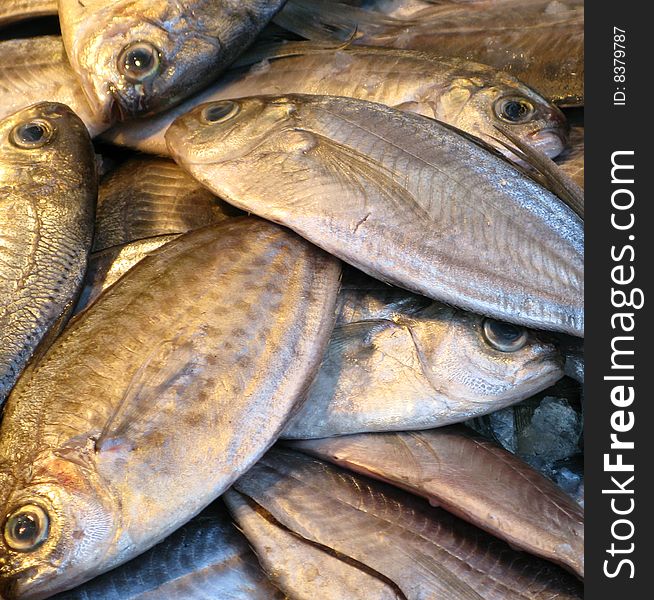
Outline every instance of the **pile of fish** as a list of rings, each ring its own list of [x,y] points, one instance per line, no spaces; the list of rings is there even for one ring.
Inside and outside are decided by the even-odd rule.
[[[583,524],[582,419],[584,309],[583,152],[583,0],[14,0],[0,9],[0,599],[485,600],[570,600],[583,598]]]

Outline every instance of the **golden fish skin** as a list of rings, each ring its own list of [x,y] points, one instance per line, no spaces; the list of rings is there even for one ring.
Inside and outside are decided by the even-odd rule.
[[[373,103],[340,97],[291,95],[252,97],[204,104],[174,121],[165,137],[175,160],[193,176],[230,204],[291,228],[325,250],[378,279],[466,310],[515,324],[583,336],[583,223],[563,202],[500,157],[436,121]]]
[[[172,161],[164,158],[144,156],[128,160],[106,176],[101,182],[99,189],[93,251],[97,252],[109,247],[123,245],[137,240],[161,235],[183,233],[207,225],[214,224],[243,213],[220,200],[186,173]]]
[[[403,600],[403,596],[385,581],[380,580],[355,564],[347,562],[297,535],[283,527],[257,505],[231,488],[223,497],[241,531],[243,531],[256,553],[262,566],[275,585],[285,593],[287,597],[297,600],[380,600]]]
[[[59,0],[59,13],[63,40],[70,63],[77,75],[93,111],[107,122],[144,114],[152,114],[174,105],[201,89],[216,78],[250,43],[284,4],[286,0],[188,0],[184,1],[120,0]]]
[[[284,449],[273,449],[234,485],[233,489],[247,498],[294,534],[365,567],[379,578],[393,583],[408,600],[431,598],[454,600],[569,600],[582,598],[582,585],[576,578],[551,563],[524,553],[511,550],[507,544],[406,492],[296,452]]]
[[[57,0],[4,0],[0,5],[0,27],[8,25],[24,20],[46,16],[53,16],[57,15]]]
[[[432,505],[440,507],[506,541],[513,547],[550,560],[584,578],[584,514],[582,509],[556,485],[514,455],[462,426],[453,426],[428,431],[369,434],[293,442],[292,448],[401,488],[427,499]]]
[[[0,54],[3,58],[0,64],[0,118],[39,102],[57,102],[69,106],[85,124],[92,138],[110,125],[93,112],[87,101],[74,73],[67,60],[61,37],[57,36],[39,36],[32,38],[0,41]]]
[[[376,1],[369,11],[331,0],[290,0],[276,18],[276,22],[287,29],[313,40],[333,40],[334,36],[343,41],[355,37],[355,43],[432,51],[444,56],[453,56],[491,65],[512,74],[551,101],[563,106],[579,106],[584,104],[584,0],[483,0],[467,2],[422,3],[422,10],[413,10],[408,14],[384,14]]]
[[[508,149],[496,140],[503,135],[494,126],[501,123],[507,126],[527,144],[540,148],[550,156],[557,156],[565,147],[568,125],[562,112],[528,87],[510,75],[484,65],[455,58],[444,58],[431,53],[392,48],[349,46],[341,49],[304,42],[285,42],[274,46],[255,47],[239,60],[239,65],[248,65],[230,70],[217,82],[199,94],[167,112],[143,120],[121,123],[104,133],[103,140],[155,154],[168,154],[164,137],[165,131],[178,116],[205,102],[267,94],[307,94],[344,96],[377,102],[440,120],[481,138],[506,153]],[[510,121],[507,109],[523,107],[527,114]]]
[[[261,456],[276,438],[317,367],[330,334],[340,276],[339,262],[282,227],[256,219],[241,218],[187,233],[144,259],[73,322],[27,375],[21,379],[8,400],[0,432],[0,504],[12,520],[37,511],[43,527],[36,530],[38,541],[20,549],[8,526],[0,540],[0,593],[6,598],[36,600],[69,589],[144,552],[202,510]]]
[[[57,323],[65,320],[73,306],[82,283],[92,239],[97,182],[94,151],[84,124],[68,107],[54,103],[42,103],[22,110],[0,122],[0,405],[5,400],[19,376],[41,343],[47,348],[46,339]]]

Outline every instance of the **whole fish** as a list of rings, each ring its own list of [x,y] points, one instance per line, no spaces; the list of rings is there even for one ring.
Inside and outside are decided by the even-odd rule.
[[[137,558],[74,589],[54,596],[52,600],[172,600],[176,599],[193,600],[284,600],[284,595],[272,585],[261,568],[246,539],[235,528],[221,503],[214,503],[193,519],[159,544]]]
[[[60,36],[39,36],[34,38],[0,41],[0,55],[4,58],[0,63],[0,118],[36,103],[45,101],[58,102],[69,106],[85,124],[92,138],[109,126],[101,117],[93,112],[87,101],[74,72],[68,62]]]
[[[363,566],[380,580],[391,582],[407,600],[439,599],[456,600],[541,600],[582,598],[581,584],[575,577],[547,561],[511,550],[507,544],[406,492],[346,471],[302,454],[286,450],[272,450],[244,476],[235,483],[233,489],[248,499],[282,526],[311,543],[318,545],[343,559]]]
[[[283,5],[286,0],[195,0],[154,2],[150,0],[59,0],[59,12],[63,41],[72,67],[79,77],[83,89],[95,113],[102,116],[106,122],[137,115],[158,112],[193,94],[216,78],[249,44]]]
[[[230,70],[215,84],[191,99],[165,113],[147,119],[119,124],[102,136],[108,141],[156,154],[167,154],[164,132],[177,117],[205,102],[256,95],[294,93],[344,96],[377,102],[440,120],[481,138],[506,153],[507,149],[496,141],[499,135],[493,124],[503,122],[527,144],[537,146],[552,158],[564,150],[567,134],[567,123],[562,112],[512,76],[485,65],[454,58],[442,58],[432,53],[397,49],[350,46],[339,49],[303,42],[285,42],[277,45],[254,50],[238,61],[247,67]]]
[[[4,0],[0,5],[0,27],[12,24],[24,20],[46,16],[53,16],[57,15],[57,0]]]
[[[292,448],[401,488],[425,498],[434,506],[438,506],[506,541],[513,547],[540,556],[567,568],[583,578],[584,570],[584,515],[579,506],[554,484],[521,460],[466,428],[454,426],[430,431],[370,434],[294,442]]]
[[[583,336],[583,223],[563,202],[494,153],[436,121],[366,101],[335,97],[291,95],[279,97],[254,97],[203,104],[175,121],[166,133],[167,144],[175,160],[204,185],[234,206],[287,226],[329,252],[374,277],[440,301],[510,323]]]
[[[275,19],[278,24],[311,40],[347,40],[355,37],[355,43],[370,45],[433,51],[443,56],[454,56],[490,65],[510,73],[550,100],[564,106],[578,106],[584,104],[584,0],[480,0],[472,2],[425,2],[423,10],[415,10],[408,14],[384,14],[384,9],[377,10],[378,3],[362,8],[331,0],[291,0]]]
[[[86,273],[81,293],[73,314],[77,314],[88,307],[99,297],[101,293],[112,285],[133,267],[150,254],[165,244],[178,238],[180,234],[169,234],[134,241],[123,246],[113,246],[90,254]]]
[[[584,140],[584,125],[573,125],[570,131],[569,144],[570,148],[559,156],[556,161],[564,172],[578,185],[583,189],[584,187],[584,159],[585,155]]]
[[[94,211],[97,188],[94,151],[84,124],[68,107],[54,103],[41,103],[22,110],[0,122],[0,405],[4,401],[21,373],[35,352],[45,349],[74,306],[81,285],[92,240]]]
[[[99,189],[93,251],[98,251],[112,246],[123,245],[136,240],[167,234],[180,233],[218,222],[243,213],[218,199],[170,160],[148,156],[129,159],[102,180]]]
[[[286,426],[282,437],[296,439],[329,437],[361,432],[427,429],[461,421],[494,411],[527,398],[551,385],[563,376],[562,358],[555,346],[542,335],[519,327],[486,319],[377,282],[352,270],[346,270],[338,302],[337,323],[319,371],[299,412]]]
[[[355,563],[346,561],[322,548],[311,543],[280,525],[267,513],[240,494],[230,489],[222,496],[234,516],[240,530],[244,532],[271,580],[292,600],[395,600],[403,600],[404,596],[396,591],[392,585],[380,579]]]
[[[241,218],[187,233],[146,258],[70,324],[45,355],[17,384],[6,404],[0,431],[0,501],[5,517],[0,546],[0,595],[7,599],[40,599],[73,587],[146,551],[202,510],[262,455],[275,439],[317,367],[330,334],[340,274],[339,262],[289,231],[259,219]]]

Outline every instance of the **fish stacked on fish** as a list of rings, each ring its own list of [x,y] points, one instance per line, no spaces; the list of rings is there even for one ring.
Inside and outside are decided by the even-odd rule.
[[[0,25],[58,13],[61,30],[33,38],[2,40],[0,75],[0,389],[0,590],[2,600],[263,598],[516,600],[577,599],[583,597],[583,509],[558,486],[571,454],[523,462],[497,434],[493,416],[545,397],[538,411],[561,415],[565,407],[547,394],[551,386],[580,392],[564,375],[583,381],[583,109],[566,107],[583,102],[582,3],[578,0],[524,4],[526,0],[386,0],[166,1],[31,0],[2,7]],[[543,434],[539,449],[560,434],[537,429],[535,415],[529,438]],[[274,19],[306,41],[279,27],[263,28]],[[462,421],[489,435],[474,434]]]

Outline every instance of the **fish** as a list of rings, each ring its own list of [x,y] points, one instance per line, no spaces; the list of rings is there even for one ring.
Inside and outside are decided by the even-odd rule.
[[[87,308],[106,290],[143,259],[165,244],[178,238],[182,234],[168,234],[139,240],[120,246],[113,246],[90,254],[83,286],[77,303],[73,312],[73,317]]]
[[[285,593],[287,597],[296,600],[312,600],[318,598],[322,600],[403,600],[404,596],[396,591],[392,585],[380,579],[355,563],[347,561],[317,545],[311,543],[280,525],[258,506],[251,503],[244,496],[230,489],[223,496],[239,527],[245,534],[252,545],[264,569],[275,585]]]
[[[377,10],[379,3],[362,8],[331,0],[290,0],[274,20],[278,25],[314,41],[352,40],[359,44],[433,51],[443,56],[454,56],[490,65],[508,72],[559,106],[582,106],[584,102],[584,0],[483,0],[467,3],[461,2],[423,3],[424,7],[409,14],[384,14],[384,10]]]
[[[569,599],[582,597],[582,584],[576,577],[553,564],[525,553],[513,551],[506,543],[407,492],[287,449],[272,449],[249,472],[236,481],[232,489],[291,532],[345,560],[364,566],[380,580],[392,582],[406,600],[445,598],[449,600],[481,600]]]
[[[514,455],[462,426],[453,426],[422,432],[378,433],[292,442],[288,442],[289,447],[355,472],[383,481],[425,498],[431,505],[440,507],[505,541],[515,548],[554,562],[583,578],[584,574],[584,514],[580,507],[556,485]]]
[[[45,35],[30,38],[0,41],[0,54],[4,58],[0,64],[0,118],[4,118],[10,114],[39,102],[57,102],[69,106],[85,124],[91,137],[95,137],[109,126],[96,114],[88,103],[77,80],[77,76],[69,65],[60,36]]]
[[[497,154],[439,122],[371,102],[340,97],[291,95],[252,97],[204,104],[177,119],[166,132],[166,142],[175,161],[215,194],[236,207],[285,226],[349,264],[378,279],[459,308],[518,325],[583,337],[583,222],[566,204]]]
[[[45,349],[70,314],[81,286],[92,241],[97,182],[94,151],[87,130],[77,116],[66,106],[55,103],[40,103],[19,111],[0,121],[0,406],[32,358]]]
[[[351,269],[345,269],[337,304],[337,321],[319,371],[300,410],[286,425],[282,437],[289,439],[319,438],[365,432],[417,430],[438,427],[492,412],[525,399],[550,386],[563,376],[562,356],[554,343],[542,334],[468,313],[377,282]]]
[[[551,157],[559,155],[566,146],[568,124],[562,112],[528,87],[510,75],[481,64],[454,58],[442,58],[433,53],[380,47],[346,46],[338,48],[306,42],[285,42],[254,48],[239,59],[237,65],[206,90],[167,112],[142,120],[119,123],[101,136],[104,140],[154,154],[168,154],[164,137],[165,131],[176,118],[205,102],[256,95],[292,93],[343,96],[373,101],[443,121],[480,138],[507,154],[511,155],[503,145],[497,143],[497,132],[493,125],[498,122],[504,123],[527,143],[538,147]]]
[[[59,0],[59,12],[63,42],[71,65],[94,112],[108,122],[160,111],[197,92],[214,79],[248,46],[283,5],[286,0],[196,0],[155,2],[148,0]]]
[[[201,511],[255,463],[274,442],[318,366],[332,329],[340,272],[340,262],[288,230],[259,219],[244,217],[186,233],[148,256],[73,321],[26,376],[22,377],[7,401],[0,429],[0,503],[6,516],[0,544],[0,594],[7,599],[38,600],[72,588],[145,552]]]
[[[583,125],[574,125],[571,127],[569,141],[569,149],[558,156],[556,161],[559,166],[580,188],[584,189],[584,160],[585,156],[584,139],[584,126]]]
[[[215,502],[170,536],[147,552],[124,565],[70,591],[55,595],[52,600],[154,600],[181,598],[188,600],[284,600],[284,595],[272,585],[261,568],[247,541],[231,522],[229,515],[221,502]]]
[[[212,224],[244,213],[223,202],[187,174],[171,160],[155,157],[143,156],[130,159],[108,174],[101,182],[99,190],[93,251],[95,252],[114,246],[119,246],[141,239],[168,234],[183,233],[196,228]]]
[[[21,21],[40,17],[57,15],[57,0],[6,0],[0,4],[0,27],[10,25]]]

